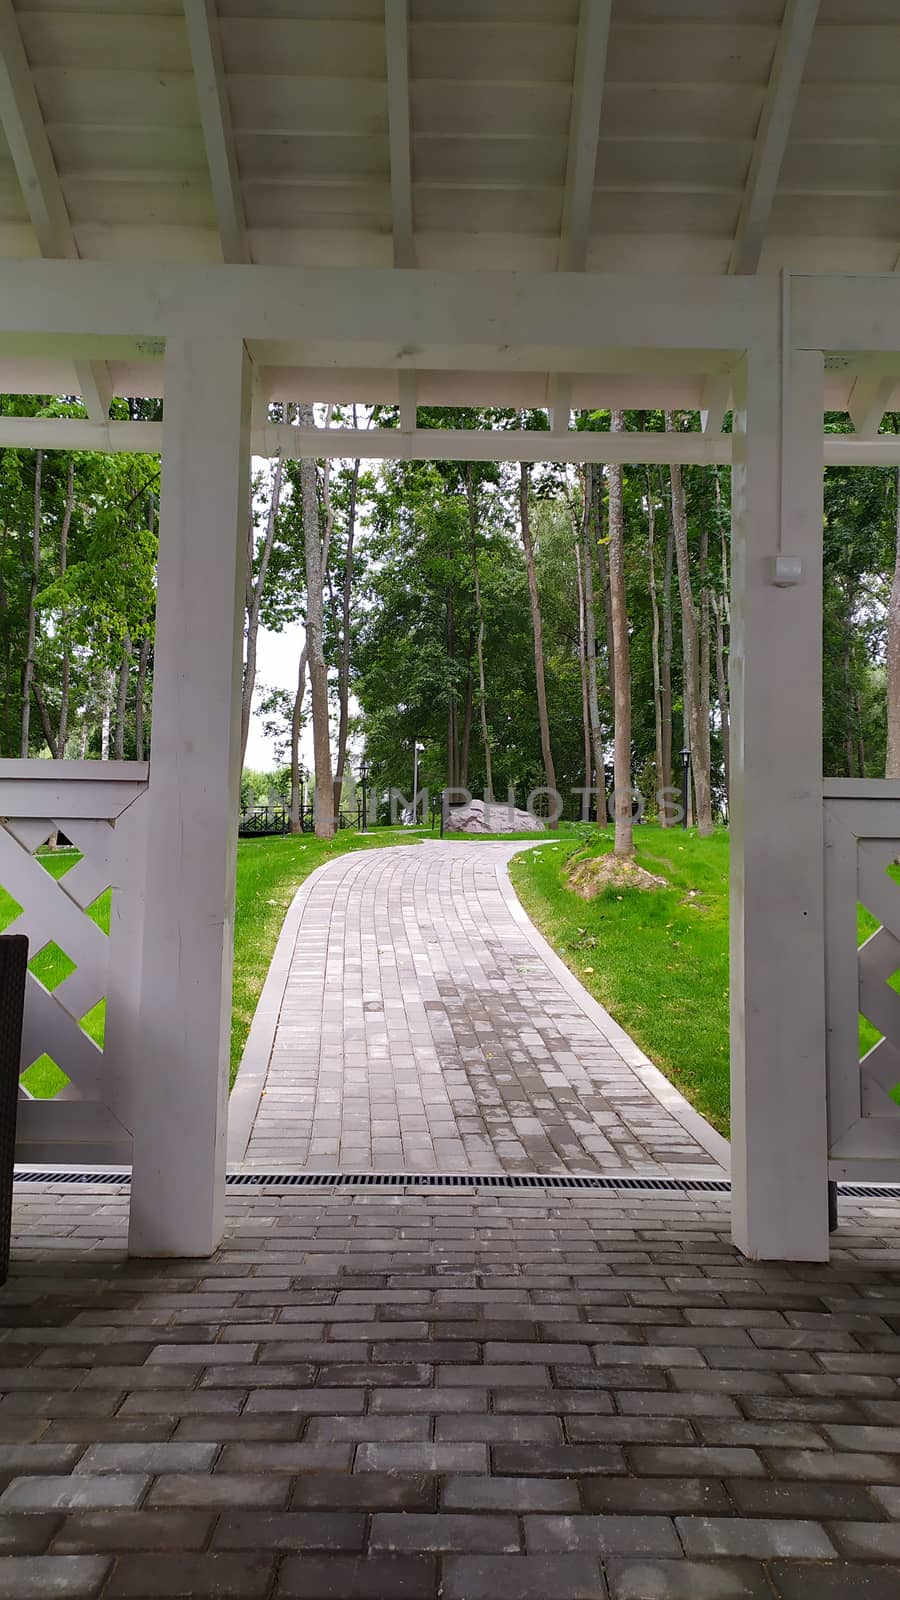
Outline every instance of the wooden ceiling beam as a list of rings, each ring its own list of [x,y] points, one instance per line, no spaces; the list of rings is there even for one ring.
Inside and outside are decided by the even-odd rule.
[[[760,260],[819,7],[819,0],[786,0],[780,31],[755,140],[728,269],[733,274],[755,274]]]
[[[218,18],[214,0],[183,0],[198,102],[223,259],[226,263],[247,264],[251,259],[223,61]]]
[[[0,0],[0,118],[41,255],[77,260],[78,250],[63,192],[11,0]],[[112,397],[111,383],[105,362],[75,362],[75,378],[91,423],[106,422]]]
[[[385,45],[387,85],[391,201],[394,253],[394,266],[399,267],[414,267],[416,263],[412,196],[409,58],[409,15],[408,0],[385,0]]]

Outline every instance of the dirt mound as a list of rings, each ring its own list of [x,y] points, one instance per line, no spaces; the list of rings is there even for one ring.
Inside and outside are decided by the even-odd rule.
[[[576,859],[567,870],[569,887],[583,898],[592,899],[607,888],[635,888],[644,891],[652,891],[669,887],[666,880],[647,871],[630,858],[621,858],[609,853],[601,856]]]

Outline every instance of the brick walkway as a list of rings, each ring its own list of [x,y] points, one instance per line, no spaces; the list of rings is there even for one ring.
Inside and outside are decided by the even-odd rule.
[[[164,1597],[276,1600],[731,1600],[892,1600],[900,1593],[900,1242],[898,1208],[847,1210],[829,1268],[768,1266],[744,1262],[728,1243],[726,1205],[707,1196],[521,1195],[266,1191],[230,1198],[228,1239],[210,1262],[128,1262],[123,1256],[126,1197],[104,1190],[21,1188],[17,1197],[15,1274],[0,1295],[0,1597],[4,1600],[160,1600]]]
[[[260,1168],[308,1166],[319,1170],[587,1172],[709,1172],[725,1148],[617,1026],[585,993],[525,920],[506,875],[506,863],[521,846],[484,841],[437,843],[351,854],[329,863],[304,885],[289,926],[291,946],[275,964],[261,1008],[278,1026],[264,1041],[256,1070],[267,1074],[257,1116],[230,1155]],[[239,1079],[233,1114],[248,1086]]]

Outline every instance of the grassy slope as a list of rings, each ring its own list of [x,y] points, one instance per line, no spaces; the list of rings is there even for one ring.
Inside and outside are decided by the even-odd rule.
[[[590,902],[568,889],[563,868],[572,851],[566,844],[527,852],[513,862],[511,873],[516,890],[530,916],[582,982],[695,1105],[723,1132],[728,1132],[728,836],[723,829],[706,841],[689,832],[648,824],[635,830],[638,863],[666,879],[671,888],[650,893],[635,889],[607,890]],[[595,833],[586,850],[601,855],[612,848],[611,830]]]

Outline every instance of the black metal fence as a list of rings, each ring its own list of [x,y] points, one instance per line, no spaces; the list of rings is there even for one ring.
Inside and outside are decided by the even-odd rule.
[[[239,838],[282,836],[290,833],[290,811],[286,805],[278,807],[260,805],[248,809],[241,817],[239,825]],[[341,809],[336,818],[337,829],[359,828],[361,824],[361,807],[351,810]],[[300,832],[314,832],[314,813],[311,805],[300,814]]]

